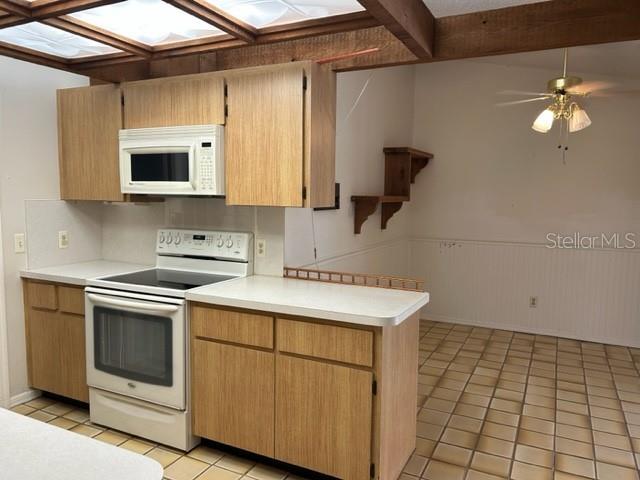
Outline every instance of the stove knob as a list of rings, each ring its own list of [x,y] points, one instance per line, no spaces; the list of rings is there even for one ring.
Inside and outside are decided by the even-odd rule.
[[[167,244],[171,244],[173,240],[172,236],[169,234],[167,237],[166,242]]]
[[[219,247],[223,247],[224,245],[224,240],[221,238],[223,237],[219,237],[217,241],[217,246]]]
[[[230,248],[233,246],[233,241],[231,237],[229,237],[226,243],[226,245],[229,249]]]
[[[181,243],[181,239],[180,235],[176,235],[175,240],[174,242],[176,246],[180,244]]]
[[[159,243],[163,243],[165,242],[165,238],[164,234],[161,233],[159,237]]]

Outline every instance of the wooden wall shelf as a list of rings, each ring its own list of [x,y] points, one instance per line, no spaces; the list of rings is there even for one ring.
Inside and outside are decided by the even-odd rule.
[[[389,219],[402,207],[403,203],[410,200],[410,194],[411,184],[415,183],[416,176],[429,162],[433,158],[433,154],[406,147],[388,147],[383,150],[385,154],[385,188],[384,195],[355,195],[350,198],[355,205],[354,228],[354,234],[360,234],[362,225],[370,215],[376,211],[378,204],[381,204],[381,229],[386,229]]]

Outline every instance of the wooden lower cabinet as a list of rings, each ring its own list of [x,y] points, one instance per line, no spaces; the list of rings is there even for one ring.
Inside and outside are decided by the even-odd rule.
[[[270,457],[274,454],[274,353],[233,345],[224,344],[196,338],[192,343],[192,397],[194,434],[236,447]]]
[[[84,293],[82,288],[65,286],[40,282],[24,281],[26,331],[29,381],[31,387],[88,403],[88,388],[86,383],[85,324],[83,305]],[[68,313],[62,310],[72,310],[78,313]]]
[[[372,372],[308,359],[279,355],[276,362],[276,404],[275,459],[344,479],[369,479],[371,456],[372,405]]]
[[[344,480],[396,480],[415,449],[416,433],[415,401],[417,394],[419,320],[417,314],[397,326],[380,328],[296,317],[281,318],[272,313],[215,307],[194,303],[190,305],[191,319],[191,384],[194,434]]]

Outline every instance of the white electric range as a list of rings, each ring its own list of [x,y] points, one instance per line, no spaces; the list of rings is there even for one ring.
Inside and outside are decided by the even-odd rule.
[[[252,233],[160,229],[156,241],[156,268],[90,280],[85,291],[86,313],[87,382],[90,390],[90,417],[92,422],[103,425],[184,450],[192,449],[200,440],[191,434],[189,373],[189,326],[185,295],[189,289],[251,275],[253,271],[253,240]]]

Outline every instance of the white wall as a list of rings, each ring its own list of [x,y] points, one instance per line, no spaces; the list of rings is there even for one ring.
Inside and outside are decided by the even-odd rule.
[[[13,250],[13,237],[15,233],[25,232],[24,200],[39,198],[57,198],[59,194],[57,156],[56,100],[55,89],[84,85],[88,83],[87,78],[23,62],[0,56],[0,210],[2,217],[2,243],[5,270],[6,308],[9,341],[10,389],[12,396],[27,390],[25,354],[24,327],[21,287],[18,271],[26,266],[26,254],[15,254]]]
[[[386,146],[408,146],[412,140],[413,102],[413,67],[391,68],[338,74],[337,91],[336,181],[341,184],[341,209],[336,211],[313,211],[309,209],[286,209],[285,264],[292,267],[314,265],[314,229],[319,268],[366,273],[405,275],[407,270],[406,228],[407,213],[404,207],[389,221],[386,231],[380,228],[380,209],[365,222],[359,235],[354,234],[354,209],[350,199],[352,195],[383,194],[384,182],[384,155],[382,149]]]
[[[424,317],[639,346],[640,342],[640,298],[637,293],[640,280],[640,250],[593,250],[585,251],[549,250],[545,246],[547,232],[594,234],[636,232],[640,242],[640,141],[637,118],[640,107],[640,97],[609,97],[584,101],[594,125],[569,137],[569,150],[565,165],[557,148],[557,129],[543,136],[529,128],[537,113],[546,106],[543,102],[497,109],[493,104],[508,99],[494,93],[505,89],[539,91],[557,71],[462,61],[416,66],[413,146],[433,152],[436,159],[418,176],[409,206],[410,275],[424,278],[433,300],[424,310]],[[611,80],[623,89],[640,85],[638,81],[583,75],[590,80]],[[528,308],[529,296],[538,296],[538,308]]]

